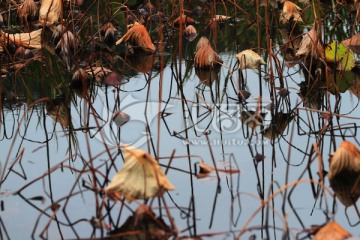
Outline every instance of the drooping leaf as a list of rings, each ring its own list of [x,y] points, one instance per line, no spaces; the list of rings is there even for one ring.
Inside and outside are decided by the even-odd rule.
[[[329,172],[328,176],[330,181],[331,186],[336,194],[337,198],[347,207],[355,203],[360,195],[360,183],[357,183],[357,180],[360,176],[360,152],[358,148],[352,143],[347,141],[343,141],[337,150],[333,154],[330,158],[329,162],[330,162]]]
[[[360,53],[360,33],[354,35],[350,38],[346,39],[341,42],[343,44],[353,51],[358,54]]]
[[[337,70],[345,71],[349,71],[350,70],[355,66],[355,62],[354,53],[347,47],[343,44],[336,41],[333,41],[325,46],[325,57],[326,61],[331,62],[337,63]]]
[[[282,12],[280,16],[280,21],[284,24],[292,20],[296,22],[303,22],[303,20],[301,16],[301,8],[292,2],[290,1],[285,1],[284,3]]]
[[[156,48],[152,42],[151,38],[145,26],[137,22],[133,23],[135,24],[129,25],[128,26],[128,30],[124,36],[116,42],[116,45],[118,45],[124,42],[124,43],[128,43],[139,47],[143,50],[150,53],[154,53]]]
[[[312,29],[304,35],[300,43],[299,49],[295,55],[298,57],[306,57],[310,56],[312,60],[313,59],[316,60],[319,58],[323,58],[324,56],[324,50],[320,39],[316,30]]]
[[[195,67],[198,68],[209,68],[214,67],[219,65],[223,62],[219,55],[213,50],[207,38],[205,37],[201,37],[196,46],[197,51],[195,55],[194,62]]]
[[[327,83],[328,83],[327,87],[328,91],[329,91],[334,94],[339,93],[343,93],[345,92],[353,85],[356,78],[356,73],[352,71],[348,71],[342,72],[336,71],[332,72],[330,71],[327,76]]]
[[[245,50],[237,54],[236,56],[239,61],[239,69],[257,69],[260,64],[264,65],[266,64],[264,60],[258,54],[253,51],[249,49],[247,50]]]
[[[124,159],[125,163],[123,167],[113,178],[106,189],[106,190],[110,196],[114,196],[123,195],[129,201],[136,199],[143,199],[162,195],[167,190],[174,190],[175,188],[170,182],[158,163],[152,156],[143,150],[128,146],[124,147]]]
[[[53,24],[57,22],[61,19],[61,17],[63,10],[63,1],[61,0],[44,0],[40,2],[42,3],[41,4],[39,12],[39,20],[42,21],[49,22],[47,23]]]

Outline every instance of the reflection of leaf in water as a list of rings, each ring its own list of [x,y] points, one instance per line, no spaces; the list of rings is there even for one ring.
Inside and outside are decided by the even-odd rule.
[[[249,49],[247,50],[245,50],[237,54],[236,56],[239,61],[239,69],[256,69],[261,65],[266,65],[265,61],[259,55],[253,51]]]
[[[130,67],[136,71],[143,73],[147,73],[152,71],[154,63],[158,62],[158,58],[153,55],[148,55],[142,54],[144,55],[128,55],[125,57],[125,61]]]
[[[344,141],[334,153],[330,158],[329,176],[330,184],[339,200],[347,207],[355,203],[360,195],[360,181],[355,187],[356,182],[360,176],[360,152],[356,146],[350,142]]]
[[[128,217],[128,218],[120,228],[114,230],[109,233],[110,236],[119,239],[133,240],[152,239],[167,239],[171,236],[172,232],[170,228],[164,221],[161,217],[156,217],[155,213],[151,210],[149,206],[145,205],[140,205],[136,210],[133,216]]]
[[[256,111],[251,111],[251,110],[249,111],[243,111],[242,110],[240,119],[242,123],[246,124],[249,128],[253,128],[259,126],[263,124],[263,120],[264,120],[267,114],[268,113],[264,112],[260,113],[258,117],[256,115]]]
[[[203,84],[209,87],[215,82],[218,81],[219,77],[220,68],[216,68],[206,69],[195,68],[195,73]]]
[[[154,53],[156,48],[155,47],[145,26],[137,22],[136,22],[132,25],[127,27],[130,27],[125,35],[115,43],[118,45],[122,43],[122,42],[131,44],[137,46],[141,47],[142,49],[143,50],[150,53]]]
[[[328,223],[320,228],[316,233],[313,239],[314,240],[330,240],[328,239],[335,240],[342,240],[346,239],[351,236],[349,233],[338,224],[334,221],[332,221]]]
[[[306,81],[304,81],[298,84],[300,88],[298,94],[302,100],[305,107],[318,110],[320,109],[323,101],[323,97],[325,92],[324,88],[321,85],[320,81],[316,81],[315,83],[309,83]]]
[[[174,190],[175,188],[169,181],[156,160],[149,154],[143,150],[128,146],[124,147],[124,159],[125,163],[123,167],[113,178],[106,189],[110,195],[114,194],[116,196],[122,193],[128,201],[132,201],[134,199],[143,199],[162,195],[167,190]]]
[[[280,112],[276,113],[271,121],[271,122],[270,126],[263,131],[263,136],[269,139],[270,139],[274,140],[282,135],[285,130],[290,122],[293,120],[294,116],[293,117],[291,113],[287,113]]]
[[[355,66],[355,62],[354,53],[347,47],[344,44],[336,42],[337,41],[333,41],[325,46],[325,57],[326,61],[331,62],[339,63],[337,67],[337,70],[345,71],[349,71],[350,70]]]
[[[329,91],[334,94],[338,93],[339,92],[343,93],[347,91],[353,84],[355,79],[356,79],[356,75],[353,71],[349,71],[341,72],[335,71],[337,72],[328,72],[327,77],[328,86],[327,86]]]
[[[55,101],[51,101],[53,102],[47,103],[46,107],[47,111],[47,115],[49,116],[55,121],[59,123],[64,127],[69,127],[70,123],[70,111],[69,107],[62,103],[63,102],[57,103]]]

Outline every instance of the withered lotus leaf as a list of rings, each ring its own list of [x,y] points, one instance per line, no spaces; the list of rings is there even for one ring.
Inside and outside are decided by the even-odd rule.
[[[197,31],[194,26],[190,25],[186,27],[184,31],[185,34],[190,42],[194,40],[197,36]]]
[[[55,121],[59,123],[60,123],[61,126],[65,127],[69,127],[71,122],[70,113],[69,115],[70,111],[69,107],[62,103],[59,104],[54,102],[53,100],[46,105],[47,113],[47,115]]]
[[[53,24],[59,21],[61,18],[62,13],[63,9],[63,1],[61,0],[42,0],[41,3],[39,14],[39,20],[42,21],[49,22],[47,23]]]
[[[324,53],[324,49],[321,42],[320,37],[319,39],[318,34],[315,29],[311,29],[310,31],[303,36],[303,38],[300,43],[299,49],[296,54],[297,57],[305,57],[309,56],[314,59],[323,58],[325,57]]]
[[[360,184],[358,180],[360,177],[360,152],[356,146],[350,142],[344,140],[339,147],[330,158],[329,162],[330,162],[329,172],[328,176],[330,181],[331,186],[336,194],[339,200],[347,207],[355,203],[360,195]]]
[[[271,121],[271,122],[270,126],[265,129],[264,128],[263,135],[264,137],[270,139],[274,140],[281,136],[289,124],[294,118],[294,117],[291,113],[287,113],[279,112],[275,114]]]
[[[176,27],[180,27],[180,22],[184,28],[189,24],[194,24],[195,22],[195,20],[189,17],[184,14],[181,14],[180,16],[173,21],[173,26]]]
[[[124,36],[116,42],[116,45],[118,45],[122,43],[122,42],[132,44],[132,45],[141,47],[143,50],[151,53],[155,52],[155,47],[145,26],[137,22],[136,22],[132,25],[128,27],[130,27]]]
[[[121,111],[116,111],[113,115],[112,119],[118,127],[120,127],[126,123],[130,120],[130,116],[127,114]]]
[[[41,46],[41,41],[42,29],[38,29],[29,33],[21,33],[11,34],[0,31],[1,34],[0,45],[3,46],[10,42],[14,43],[17,46],[22,46],[27,48],[31,48],[40,49],[42,45]]]
[[[303,20],[300,13],[302,9],[291,1],[285,1],[284,3],[282,12],[280,16],[280,21],[284,24],[290,21],[291,19],[296,22],[303,22]]]
[[[230,16],[222,15],[215,15],[212,19],[212,21],[218,22],[222,22],[227,20],[231,18]]]
[[[264,65],[266,64],[264,60],[258,54],[253,51],[249,49],[247,50],[245,50],[237,54],[236,56],[239,61],[239,69],[257,69],[259,65],[263,64]]]
[[[223,61],[222,60],[218,54],[213,50],[209,42],[206,37],[201,37],[197,45],[197,50],[195,55],[194,62],[196,68],[208,68],[213,67],[219,65],[221,65]]]
[[[113,178],[106,189],[109,194],[122,194],[128,201],[132,201],[134,199],[144,199],[157,196],[161,196],[166,190],[174,190],[175,188],[170,182],[158,163],[150,154],[140,149],[128,146],[124,146],[124,160],[125,162],[123,167]]]
[[[320,228],[317,232],[312,240],[330,240],[328,239],[335,240],[344,240],[350,237],[351,236],[349,232],[348,232],[337,223],[333,221],[330,222]]]
[[[34,0],[24,0],[22,4],[20,6],[18,10],[18,16],[24,19],[25,19],[29,16],[30,17],[35,17],[37,12],[36,2],[35,4]]]
[[[354,35],[350,38],[346,39],[341,42],[343,44],[349,48],[353,51],[358,54],[360,53],[360,33]]]

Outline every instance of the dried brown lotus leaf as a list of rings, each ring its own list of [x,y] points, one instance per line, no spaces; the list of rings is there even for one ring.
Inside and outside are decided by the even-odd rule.
[[[350,237],[352,235],[334,221],[332,221],[328,223],[320,228],[317,232],[312,240],[330,240],[328,239],[335,240],[344,240]]]
[[[142,150],[127,146],[123,149],[125,154],[124,159],[125,162],[123,167],[113,178],[106,189],[110,194],[115,193],[122,194],[128,201],[132,201],[134,199],[143,199],[162,195],[167,190],[174,190],[175,188],[170,182],[158,163],[150,154]]]
[[[207,164],[203,162],[199,162],[200,172],[200,173],[204,173],[207,174],[213,171],[214,171],[214,167],[210,166]]]
[[[239,61],[239,69],[257,69],[261,64],[265,65],[266,64],[264,60],[258,54],[253,51],[249,49],[247,50],[245,50],[237,54],[236,56]]]
[[[141,47],[144,51],[147,51],[151,53],[155,52],[155,47],[145,26],[137,22],[133,23],[135,24],[132,24],[124,36],[116,42],[116,45],[118,45],[122,43],[122,42],[132,44],[132,45]]]
[[[41,3],[39,14],[39,20],[42,21],[49,22],[47,23],[53,24],[57,22],[61,19],[61,15],[63,10],[63,5],[62,0],[43,0]]]
[[[280,21],[284,24],[288,22],[292,19],[296,22],[303,22],[303,20],[301,16],[301,11],[302,9],[298,6],[290,1],[285,1],[284,3],[282,12],[280,16]]]
[[[330,181],[331,186],[339,199],[346,207],[352,205],[359,198],[360,194],[360,184],[358,180],[360,177],[360,152],[356,146],[350,142],[344,141],[334,153],[330,159],[330,164],[328,176]]]
[[[16,46],[22,46],[28,48],[32,48],[39,49],[42,47],[41,43],[42,29],[38,29],[29,33],[23,33],[9,34],[1,31],[1,36],[0,45],[4,45],[9,42],[13,42]]]
[[[311,29],[310,31],[303,36],[303,38],[300,43],[299,49],[296,54],[297,57],[305,57],[309,56],[314,59],[322,58],[326,57],[324,55],[324,49],[321,42],[315,29]]]
[[[225,21],[231,18],[230,16],[222,15],[215,15],[212,19],[212,21],[219,22]]]
[[[35,4],[34,0],[24,0],[23,2],[18,9],[18,13],[19,17],[24,18],[31,17],[35,17],[37,12],[36,2]]]
[[[184,14],[181,14],[180,16],[173,21],[173,26],[176,27],[180,27],[180,22],[185,29],[186,24],[187,25],[190,24],[194,24],[195,22],[195,20],[189,17]]]
[[[341,42],[343,44],[353,51],[358,54],[360,53],[360,33],[356,34],[350,38],[346,39]]]
[[[270,139],[274,140],[281,136],[291,121],[293,120],[294,116],[293,116],[289,113],[288,113],[279,112],[275,114],[271,121],[271,122],[270,126],[265,129],[264,128],[263,135],[264,137]]]
[[[222,64],[222,60],[218,54],[213,50],[209,42],[206,37],[202,37],[197,44],[197,50],[194,59],[194,64],[196,68],[208,68],[216,66]]]

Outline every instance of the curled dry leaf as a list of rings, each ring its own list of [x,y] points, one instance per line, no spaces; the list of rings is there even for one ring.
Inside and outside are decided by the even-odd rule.
[[[316,233],[313,239],[311,240],[330,240],[328,239],[335,240],[344,240],[352,236],[351,235],[349,232],[348,232],[337,223],[334,221],[332,221],[328,223],[320,228]]]
[[[126,123],[130,120],[130,116],[129,115],[125,113],[120,111],[116,111],[113,115],[112,119],[118,127],[120,127]]]
[[[216,15],[210,20],[213,21],[218,22],[222,22],[227,20],[231,18],[230,16],[222,15]]]
[[[358,178],[360,178],[360,152],[356,146],[350,142],[344,140],[339,147],[330,158],[330,166],[328,175],[330,182],[331,186],[339,199],[346,207],[350,206],[356,202],[360,195],[360,183],[357,183]]]
[[[35,0],[24,0],[23,2],[18,9],[18,16],[23,19],[27,19],[27,17],[29,17],[31,18],[36,16],[37,11],[37,7],[34,1]]]
[[[208,68],[215,67],[222,64],[222,60],[218,54],[213,50],[207,38],[202,36],[197,45],[197,51],[195,55],[194,62],[196,68]]]
[[[301,40],[299,49],[296,54],[297,57],[305,57],[309,56],[315,60],[319,58],[324,58],[324,50],[320,39],[318,36],[318,34],[315,29],[311,29],[309,32],[304,35],[302,40]]]
[[[104,67],[93,67],[91,68],[86,70],[87,74],[95,78],[95,81],[99,82],[103,81],[106,76],[113,72],[109,69]]]
[[[291,1],[285,1],[284,3],[282,12],[280,16],[280,21],[284,24],[292,20],[296,22],[303,22],[303,20],[300,13],[302,9]]]
[[[210,173],[214,171],[215,169],[215,168],[203,162],[199,162],[199,164],[198,164],[200,169],[198,174],[197,175],[198,178],[203,178],[208,177]],[[238,169],[234,169],[228,168],[230,169],[221,168],[217,168],[216,170],[219,172],[227,173],[228,174],[233,174],[238,173],[241,171]]]
[[[51,25],[58,22],[61,18],[61,16],[63,9],[63,1],[61,0],[43,0],[41,3],[39,14],[39,19],[40,21],[44,21],[50,23]]]
[[[88,76],[87,72],[83,69],[82,68],[78,68],[74,73],[71,80],[71,85],[75,87],[78,87],[83,86],[87,84]]]
[[[154,53],[156,48],[155,47],[145,26],[137,22],[136,21],[133,25],[129,26],[127,33],[120,39],[116,42],[116,45],[118,45],[122,43],[122,42],[131,44],[132,45],[140,47],[145,51],[150,53]]]
[[[151,155],[144,151],[127,145],[124,149],[124,166],[114,177],[109,184],[106,190],[110,196],[119,194],[124,196],[128,201],[132,201],[134,199],[143,199],[162,195],[167,190],[173,190],[175,189],[161,169],[160,165],[158,163]]]
[[[266,64],[264,60],[258,54],[253,51],[249,49],[247,50],[245,50],[237,54],[236,56],[239,61],[239,69],[257,69],[261,64],[265,65]]]
[[[184,28],[188,25],[190,24],[194,24],[195,22],[195,20],[189,17],[184,14],[181,14],[180,16],[173,21],[173,27],[178,27],[176,28],[180,27],[180,23],[181,23],[183,28]]]
[[[197,36],[197,32],[194,26],[190,25],[186,27],[184,31],[185,34],[190,42],[192,42]]]
[[[355,74],[355,78],[353,84],[349,89],[350,92],[358,98],[360,98],[360,74]]]
[[[29,33],[21,33],[11,34],[3,32],[0,30],[1,35],[0,46],[5,47],[8,42],[12,42],[13,43],[17,46],[22,46],[28,48],[32,48],[39,49],[42,47],[41,40],[42,33],[42,29],[38,29]]]
[[[356,34],[350,38],[346,39],[341,42],[343,44],[353,51],[358,54],[360,54],[360,33]]]

